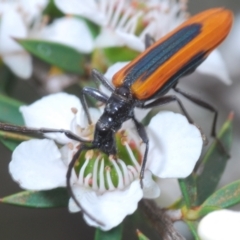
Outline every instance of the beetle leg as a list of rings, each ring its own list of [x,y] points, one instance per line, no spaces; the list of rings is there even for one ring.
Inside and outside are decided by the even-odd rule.
[[[178,96],[172,95],[168,95],[166,96],[162,96],[154,100],[154,101],[141,106],[139,107],[142,108],[151,108],[157,106],[166,104],[174,101],[177,102],[181,110],[187,119],[189,123],[195,125],[199,130],[201,134],[204,145],[206,145],[208,141],[207,142],[207,138],[200,127],[195,123],[186,110],[184,106],[179,98],[176,97]]]
[[[190,94],[183,91],[175,86],[174,85],[173,90],[176,92],[180,94],[197,105],[202,107],[214,113],[213,121],[211,131],[211,135],[217,142],[221,148],[223,152],[229,156],[230,157],[229,153],[228,152],[221,141],[217,138],[216,130],[216,126],[218,114],[217,110],[211,105],[208,103]]]
[[[33,128],[21,126],[18,126],[4,123],[0,123],[0,130],[11,132],[16,132],[33,134],[37,134],[52,133],[61,133],[65,134],[68,138],[84,143],[89,143],[92,141],[86,140],[80,137],[72,132],[68,130],[60,129],[42,128]]]
[[[166,96],[162,96],[149,103],[143,105],[139,108],[150,108],[155,107],[157,106],[166,104],[174,101],[177,102],[181,110],[186,117],[188,119],[189,123],[193,124],[194,122],[193,120],[188,113],[185,108],[181,101],[177,96],[173,95],[168,95]]]
[[[71,177],[72,171],[74,168],[74,166],[79,157],[83,150],[89,150],[94,148],[91,145],[90,147],[83,144],[84,145],[81,145],[77,152],[74,155],[69,165],[68,164],[68,168],[66,176],[67,189],[69,193],[73,200],[76,204],[81,210],[84,214],[88,216],[89,218],[97,223],[102,226],[105,226],[103,225],[105,224],[98,220],[84,209],[80,203],[77,199],[72,189],[71,184]]]
[[[147,34],[145,36],[145,49],[146,49],[151,46],[151,45],[155,43],[155,40],[151,35]]]
[[[133,120],[136,127],[137,131],[143,142],[144,144],[145,142],[146,147],[145,152],[143,158],[142,164],[140,172],[140,182],[141,188],[143,188],[143,184],[144,172],[147,160],[148,151],[149,147],[149,140],[146,132],[144,127],[142,123],[138,122],[135,117],[132,117],[132,121]]]
[[[80,95],[80,99],[84,110],[87,116],[88,122],[90,125],[92,122],[89,112],[88,107],[86,100],[86,95],[90,96],[97,100],[102,102],[105,103],[107,102],[109,97],[97,89],[89,87],[84,87],[82,90],[82,94]]]

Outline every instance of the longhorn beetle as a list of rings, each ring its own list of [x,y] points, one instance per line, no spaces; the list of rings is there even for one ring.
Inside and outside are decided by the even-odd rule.
[[[63,133],[68,137],[82,143],[69,165],[66,178],[68,191],[78,206],[88,217],[102,225],[104,224],[84,210],[72,191],[70,184],[71,173],[75,163],[79,157],[83,150],[98,149],[108,155],[116,156],[117,150],[115,139],[115,134],[120,128],[123,122],[129,119],[133,121],[140,137],[146,146],[140,174],[140,179],[141,185],[144,175],[144,171],[147,158],[149,144],[147,135],[143,125],[134,117],[134,108],[150,108],[171,102],[176,101],[189,122],[193,122],[179,99],[174,95],[170,95],[164,96],[171,88],[197,104],[213,112],[214,116],[211,135],[216,139],[216,131],[217,111],[209,104],[188,94],[183,92],[176,87],[179,78],[193,72],[219,44],[223,41],[230,31],[233,19],[232,12],[223,8],[215,8],[203,12],[190,18],[164,37],[157,41],[149,47],[135,59],[128,64],[113,76],[113,87],[101,73],[96,70],[92,70],[92,74],[94,78],[102,83],[111,93],[110,97],[96,89],[88,87],[84,87],[80,98],[84,109],[86,113],[89,124],[91,124],[91,120],[86,101],[86,94],[105,104],[105,108],[95,127],[94,136],[92,141],[85,140],[67,130],[57,129],[39,129],[15,126],[2,123],[0,125],[0,129],[5,131],[31,133],[41,133],[58,132]]]

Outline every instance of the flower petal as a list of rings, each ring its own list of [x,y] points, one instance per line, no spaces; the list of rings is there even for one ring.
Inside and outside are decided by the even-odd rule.
[[[76,116],[72,110],[73,107],[78,110],[77,114],[80,116],[82,114],[83,110],[79,100],[77,97],[66,93],[57,93],[44,97],[41,99],[28,106],[24,106],[20,107],[20,111],[23,115],[26,126],[30,127],[41,128],[49,128],[70,130],[72,120]],[[54,139],[61,143],[65,143],[69,142],[69,138],[68,138],[62,133],[48,133],[45,135],[50,138]]]
[[[116,73],[121,69],[126,66],[129,62],[129,61],[125,62],[118,62],[109,67],[104,75],[109,81],[112,81],[112,79],[115,73]]]
[[[192,171],[201,153],[202,145],[202,141],[201,134],[197,127],[193,125],[188,123],[186,117],[180,114],[171,112],[164,111],[157,114],[151,121],[148,127],[149,143],[149,153],[148,158],[147,167],[152,173],[161,178],[183,178],[188,176]]]
[[[3,61],[12,71],[15,74],[19,77],[23,79],[28,79],[32,74],[32,59],[30,55],[27,52],[23,51],[22,52],[18,52],[16,53],[3,56]]]
[[[20,38],[25,38],[27,35],[27,28],[24,23],[22,17],[19,12],[18,12],[13,9],[12,9],[7,12],[4,12],[2,16],[1,17],[0,38],[0,53],[5,55],[6,54],[17,52],[21,51],[22,53],[23,49],[14,39],[13,41],[13,37]]]
[[[100,48],[117,47],[124,46],[125,44],[124,40],[117,35],[116,32],[111,29],[107,28],[102,28],[101,33],[96,37],[95,42],[95,46],[96,48]]]
[[[125,43],[123,44],[134,50],[141,52],[145,50],[145,45],[143,41],[138,37],[132,34],[124,32],[120,30],[116,30],[116,35]]]
[[[67,0],[69,1],[61,0],[55,0],[55,3],[58,8],[63,12],[66,14],[72,14],[79,15],[88,19],[96,23],[97,24],[102,24],[104,21],[105,23],[105,17],[102,13],[98,8],[95,0],[82,1],[76,0]]]
[[[201,239],[202,240],[217,240],[236,239],[240,239],[240,230],[239,226],[240,218],[240,212],[237,212],[223,209],[223,210],[214,211],[214,212],[208,214],[201,220],[199,225],[198,228],[198,233]]]
[[[93,38],[89,29],[87,25],[83,20],[72,17],[64,17],[54,21],[53,23],[44,28],[39,37],[48,40],[53,41],[67,45],[74,48],[83,53],[90,53],[93,49]]]
[[[109,192],[99,195],[93,191],[89,191],[87,192],[79,187],[74,187],[73,189],[76,196],[79,200],[86,211],[93,216],[97,218],[97,219],[105,224],[105,226],[100,226],[95,222],[84,214],[84,218],[90,226],[99,227],[103,230],[107,231],[116,226],[120,224],[126,216],[133,213],[137,208],[138,203],[142,197],[143,193],[139,183],[139,180],[135,180],[127,189],[123,190],[118,190]],[[70,209],[76,204],[70,199],[69,206]]]
[[[149,199],[154,199],[160,196],[160,189],[158,185],[152,178],[152,174],[151,172],[146,170],[144,174],[143,185],[143,197]]]
[[[55,143],[51,140],[46,139],[42,140],[32,139],[33,140],[26,141],[20,144],[13,152],[12,159],[9,165],[9,170],[12,177],[22,188],[30,190],[46,190],[66,186],[66,174],[67,168],[61,160],[61,155]]]
[[[223,82],[228,85],[230,85],[232,82],[228,73],[228,71],[226,67],[226,65],[219,51],[218,50],[214,50],[207,58],[196,70],[197,71],[203,74],[206,74],[214,76],[218,78]]]
[[[20,0],[19,3],[20,8],[24,11],[24,17],[28,24],[31,24],[33,20],[42,14],[42,12],[48,3],[50,1],[46,0]]]

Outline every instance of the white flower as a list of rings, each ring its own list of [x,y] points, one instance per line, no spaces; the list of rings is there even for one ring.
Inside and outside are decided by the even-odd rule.
[[[105,158],[99,153],[93,158],[94,151],[90,150],[80,158],[83,159],[78,163],[79,167],[72,171],[71,186],[78,200],[83,208],[98,220],[104,223],[103,227],[83,213],[85,220],[89,225],[108,230],[118,225],[129,214],[133,213],[142,197],[147,198],[155,198],[159,196],[160,190],[152,177],[176,178],[189,176],[201,153],[202,141],[200,131],[193,125],[189,124],[184,116],[171,112],[160,112],[154,117],[146,128],[149,138],[149,151],[144,180],[144,186],[142,190],[139,183],[139,172],[141,168],[141,161],[145,147],[138,135],[133,124],[123,124],[129,128],[123,128],[116,135],[119,153],[117,161],[109,157]],[[47,139],[39,140],[35,139],[21,143],[14,151],[9,167],[10,172],[13,178],[22,188],[30,190],[43,190],[66,186],[66,173],[70,162],[80,143],[69,139],[63,133],[47,133],[48,137],[62,144],[61,149],[53,140]],[[69,130],[83,138],[92,139],[93,127],[87,125],[84,112],[77,97],[63,93],[58,93],[42,98],[29,106],[25,106],[20,108],[27,126],[37,127],[59,128]],[[99,117],[100,113],[97,109],[90,109],[90,113],[95,123]],[[75,212],[80,210],[71,198],[69,204],[69,210]]]
[[[163,0],[165,1],[156,0],[140,1],[114,0],[110,1],[104,0],[97,1],[93,0],[87,2],[83,1],[73,0],[66,1],[62,0],[55,0],[56,6],[63,12],[67,14],[73,14],[82,16],[92,21],[101,26],[100,34],[96,37],[94,47],[99,48],[118,46],[126,46],[140,52],[144,51],[145,47],[144,41],[147,33],[156,40],[157,40],[164,36],[187,19],[189,15],[186,11],[187,7],[187,2],[183,0],[181,1],[177,1]],[[197,69],[197,71],[203,74],[208,74],[218,78],[226,84],[230,84],[231,82],[224,60],[218,50],[214,50],[210,55]]]
[[[218,210],[210,213],[205,216],[200,222],[198,228],[198,233],[201,240],[224,240],[228,239],[235,240],[240,239],[240,230],[239,226],[240,218],[240,212],[238,212],[230,210],[222,209],[224,210]]]
[[[49,0],[32,0],[34,1],[22,0],[8,1],[0,0],[0,56],[5,64],[13,71],[13,73],[22,78],[25,79],[30,77],[32,73],[32,64],[30,55],[13,39],[16,38],[27,38],[29,35],[30,27],[34,19],[38,18],[40,16],[41,12],[46,5]]]
[[[93,49],[94,45],[93,41],[93,37],[87,25],[83,20],[68,16],[69,17],[65,17],[59,18],[55,20],[50,24],[46,26],[40,31],[36,32],[32,37],[33,38],[37,38],[55,42],[61,43],[76,49],[77,50],[82,53],[90,53]]]
[[[63,0],[55,0],[55,3],[60,10],[67,14],[72,14],[79,15],[86,18],[100,26],[101,26],[101,31],[95,41],[95,47],[100,48],[116,46],[127,46],[138,51],[143,51],[145,47],[144,45],[145,35],[148,34],[157,39],[161,37],[185,20],[187,15],[185,11],[186,7],[186,3],[183,1],[140,1],[114,0],[110,1],[104,0],[97,1],[93,0],[87,2],[83,2],[76,0],[65,1]]]

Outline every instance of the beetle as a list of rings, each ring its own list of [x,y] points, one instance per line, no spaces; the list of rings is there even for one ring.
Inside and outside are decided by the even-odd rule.
[[[229,32],[233,21],[233,17],[231,11],[223,8],[214,8],[200,13],[190,18],[165,36],[151,45],[135,59],[120,70],[113,77],[113,85],[98,71],[94,69],[92,71],[93,78],[99,81],[111,92],[111,96],[109,97],[97,89],[89,87],[84,87],[80,96],[81,102],[86,113],[89,125],[92,123],[86,100],[86,96],[92,97],[105,104],[104,111],[96,123],[93,140],[88,141],[67,130],[57,129],[48,129],[44,128],[40,129],[15,126],[3,123],[0,124],[0,129],[5,131],[31,133],[41,133],[58,132],[63,133],[71,139],[78,140],[81,144],[74,156],[68,167],[67,176],[67,189],[77,205],[88,217],[102,225],[104,224],[92,216],[84,209],[76,198],[71,188],[70,183],[71,173],[76,162],[83,150],[97,149],[108,155],[117,156],[117,151],[115,133],[120,129],[123,122],[131,119],[135,125],[138,133],[143,142],[146,146],[140,174],[140,180],[141,186],[144,175],[144,171],[148,153],[149,144],[147,135],[143,125],[134,117],[134,108],[150,108],[171,102],[176,101],[190,123],[194,123],[193,122],[179,99],[174,95],[164,95],[171,89],[181,94],[195,103],[213,112],[214,116],[211,135],[216,139],[216,129],[217,113],[216,109],[209,104],[182,91],[176,87],[179,79],[184,76],[193,72],[221,42],[225,39]],[[146,38],[147,45],[150,45],[150,38]]]

